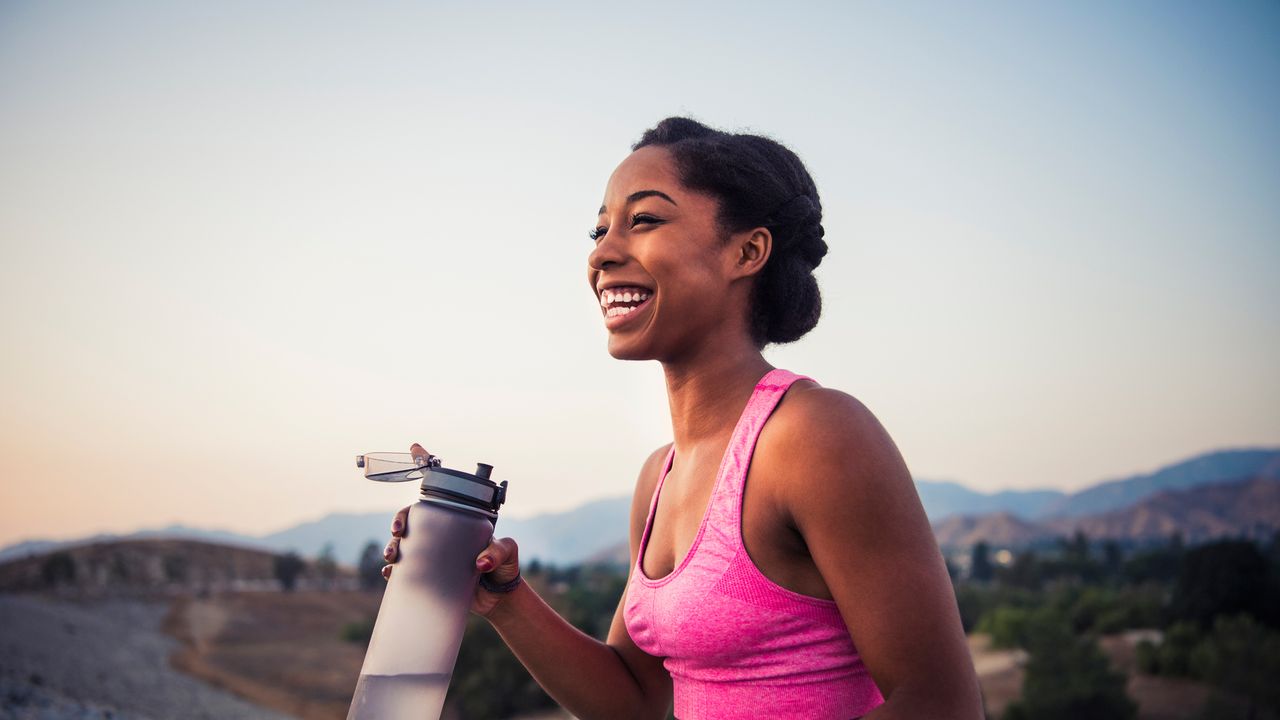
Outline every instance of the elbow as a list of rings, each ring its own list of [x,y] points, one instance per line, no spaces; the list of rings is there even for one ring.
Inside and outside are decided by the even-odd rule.
[[[972,688],[967,690],[958,688],[950,692],[939,692],[937,688],[910,689],[899,688],[887,698],[885,703],[866,716],[864,720],[887,720],[928,718],[940,720],[985,720],[986,715],[980,689],[975,678]]]

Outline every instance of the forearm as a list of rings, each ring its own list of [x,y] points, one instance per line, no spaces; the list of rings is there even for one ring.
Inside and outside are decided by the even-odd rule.
[[[526,583],[519,586],[492,611],[487,618],[510,648],[539,684],[562,706],[576,717],[588,720],[599,718],[661,718],[665,716],[668,701],[648,696],[645,688],[617,651],[608,645],[577,630],[557,613]]]

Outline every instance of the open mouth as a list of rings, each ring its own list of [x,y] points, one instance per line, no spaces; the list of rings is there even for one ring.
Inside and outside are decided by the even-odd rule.
[[[649,304],[653,295],[652,291],[647,288],[634,286],[606,288],[600,292],[600,303],[606,319],[606,326],[611,329],[616,327],[637,314],[641,309]]]

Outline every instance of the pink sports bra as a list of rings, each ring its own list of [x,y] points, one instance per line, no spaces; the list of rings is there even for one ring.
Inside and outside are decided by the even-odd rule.
[[[659,495],[674,458],[674,446],[668,454],[652,498],[646,525],[627,588],[624,612],[626,628],[638,648],[662,658],[673,680],[675,715],[681,720],[761,720],[765,718],[844,720],[859,717],[885,701],[860,658],[835,602],[800,594],[781,587],[764,576],[747,554],[741,532],[741,507],[746,476],[760,431],[789,386],[803,377],[778,368],[766,374],[755,387],[726,449],[700,529],[686,557],[669,575],[655,580],[645,576],[642,567]]]

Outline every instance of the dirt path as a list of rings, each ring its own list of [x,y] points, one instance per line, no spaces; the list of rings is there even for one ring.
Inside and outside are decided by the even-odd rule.
[[[984,703],[990,717],[999,718],[1009,704],[1020,697],[1024,673],[1023,667],[1028,659],[1027,653],[1020,649],[1001,649],[992,647],[990,636],[976,633],[969,637],[969,648],[982,691]]]

